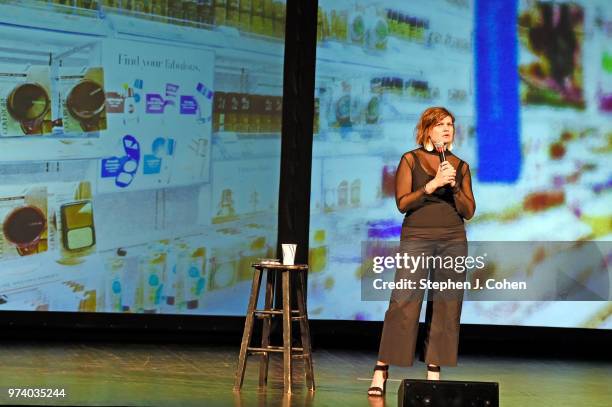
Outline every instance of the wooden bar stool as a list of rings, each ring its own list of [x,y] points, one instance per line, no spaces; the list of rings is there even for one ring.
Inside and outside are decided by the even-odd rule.
[[[292,359],[304,359],[305,368],[306,384],[310,391],[314,391],[315,387],[309,328],[305,297],[305,275],[308,269],[308,265],[297,265],[263,264],[256,263],[252,265],[254,273],[239,357],[234,386],[234,390],[238,391],[242,388],[247,359],[251,355],[261,355],[259,374],[259,386],[266,386],[267,382],[269,356],[271,352],[283,353],[284,389],[286,393],[291,393],[292,379]],[[271,319],[276,316],[282,316],[283,324],[283,346],[270,346],[270,337]],[[261,347],[255,347],[250,346],[255,318],[263,319]],[[275,280],[280,274],[282,281],[282,309],[273,309],[273,302],[275,291]],[[262,274],[266,270],[266,286],[264,308],[260,310],[256,309],[260,289]],[[292,321],[299,321],[301,340],[301,347],[292,347]],[[297,310],[291,308],[292,277],[294,277],[297,300]]]

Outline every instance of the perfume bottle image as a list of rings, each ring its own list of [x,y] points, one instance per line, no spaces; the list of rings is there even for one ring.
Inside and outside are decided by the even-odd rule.
[[[124,261],[121,283],[121,310],[124,312],[137,312],[142,306],[141,290],[139,286],[140,282],[140,262],[141,264],[139,257],[135,256],[128,257],[126,256],[123,261]]]
[[[227,0],[214,0],[214,22],[216,26],[226,25],[227,15]]]
[[[246,31],[251,31],[252,7],[252,0],[240,0],[239,7],[239,26],[241,30]]]
[[[169,262],[164,281],[164,293],[165,291],[166,308],[177,309],[183,308],[185,295],[184,291],[185,281],[184,272],[189,261],[189,247],[186,243],[181,241],[174,244],[173,248],[174,256],[173,255],[174,261],[171,267]]]
[[[214,99],[213,122],[213,131],[216,132],[225,130],[226,101],[227,96],[226,93],[218,91],[214,93]]]
[[[233,92],[227,93],[226,106],[225,120],[224,127],[226,131],[239,131],[238,126],[238,122],[240,114],[240,94]]]
[[[252,10],[251,31],[258,34],[263,34],[264,30],[264,0],[252,0]]]
[[[106,300],[106,311],[115,312],[122,312],[122,277],[125,265],[125,251],[118,249],[116,257],[111,258],[107,264]]]
[[[350,127],[351,123],[351,86],[348,82],[344,81],[342,84],[342,94],[337,100],[335,106],[335,117],[338,127]]]
[[[124,110],[123,121],[124,125],[139,123],[139,118],[137,108],[137,101],[134,92],[133,88],[127,88],[127,95],[124,102]]]
[[[191,253],[189,260],[189,264],[187,269],[185,285],[185,297],[187,309],[194,309],[198,308],[201,295],[203,293],[206,281],[205,278],[205,271],[206,249],[203,247],[199,247]]]
[[[227,4],[226,25],[238,28],[239,24],[239,0],[227,0]]]
[[[348,206],[349,193],[348,188],[349,188],[348,183],[348,181],[344,180],[343,179],[338,186],[338,207],[344,207]]]
[[[194,0],[182,0],[183,15],[182,17],[185,22],[192,22],[190,23],[186,23],[186,25],[196,26],[195,22],[197,22],[198,16],[198,1]]]
[[[44,118],[50,110],[51,102],[48,94],[45,88],[39,84],[35,83],[23,83],[14,88],[9,95],[6,102],[7,110],[13,119],[19,122],[22,130],[27,135],[38,135],[43,133],[43,126]]]
[[[350,205],[353,207],[359,207],[361,203],[361,181],[362,180],[358,179],[357,180],[353,180],[350,185]]]
[[[163,288],[163,280],[164,270],[166,266],[166,259],[167,255],[165,251],[162,250],[156,246],[144,265],[143,298],[143,308],[145,313],[154,313],[158,312]]]
[[[209,25],[213,23],[213,12],[214,8],[213,6],[214,0],[199,0],[197,6],[197,12],[198,18],[197,18],[200,23],[207,24]]]
[[[220,217],[234,216],[235,214],[234,203],[232,195],[232,189],[224,189],[222,192],[221,201],[219,204],[219,211],[217,212],[217,216]]]
[[[88,132],[100,130],[102,126],[100,122],[102,116],[105,110],[106,102],[105,92],[101,85],[94,81],[88,79],[84,79],[77,84],[69,93],[66,102],[66,106],[69,113],[72,117],[78,121],[83,131]]]

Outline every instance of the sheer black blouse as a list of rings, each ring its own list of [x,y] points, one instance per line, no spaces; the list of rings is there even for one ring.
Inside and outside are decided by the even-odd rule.
[[[400,212],[405,214],[404,225],[418,227],[435,227],[454,226],[463,224],[463,219],[470,219],[475,211],[475,202],[472,190],[470,170],[468,164],[460,159],[449,151],[445,152],[445,159],[456,169],[455,187],[451,189],[450,185],[438,188],[431,194],[426,194],[421,187],[434,178],[440,163],[440,157],[436,151],[428,152],[423,147],[406,153],[402,156],[396,172],[395,187],[396,204]]]

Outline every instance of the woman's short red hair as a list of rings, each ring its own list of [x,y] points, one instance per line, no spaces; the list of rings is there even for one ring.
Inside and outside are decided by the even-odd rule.
[[[430,107],[423,112],[417,124],[415,129],[416,141],[418,145],[425,146],[432,143],[429,140],[429,133],[431,128],[446,117],[449,116],[454,124],[455,122],[455,117],[449,110],[443,107]]]

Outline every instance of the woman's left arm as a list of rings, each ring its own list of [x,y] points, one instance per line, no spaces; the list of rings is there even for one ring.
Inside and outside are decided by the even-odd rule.
[[[462,170],[462,180],[460,185],[455,185],[453,189],[453,194],[457,210],[462,217],[469,220],[473,217],[475,210],[475,202],[472,190],[471,177],[469,166],[465,161]]]

